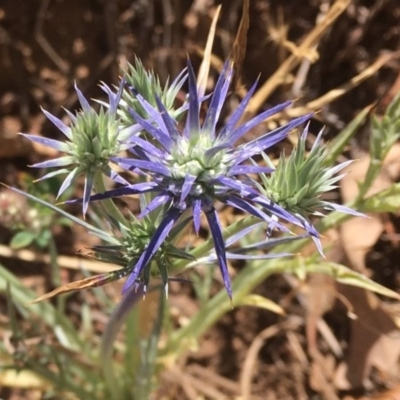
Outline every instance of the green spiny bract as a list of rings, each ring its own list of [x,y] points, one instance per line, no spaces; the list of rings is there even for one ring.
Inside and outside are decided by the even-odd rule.
[[[260,173],[262,184],[257,184],[258,188],[267,196],[272,200],[291,213],[305,217],[309,215],[316,214],[325,209],[334,209],[333,204],[327,201],[321,200],[321,195],[326,192],[336,188],[335,183],[341,179],[343,175],[334,175],[350,163],[345,162],[335,167],[326,166],[325,161],[328,154],[326,147],[321,145],[321,131],[312,148],[308,155],[306,153],[306,139],[308,128],[306,128],[300,138],[296,150],[295,148],[289,157],[285,157],[282,153],[275,171],[269,176]],[[265,160],[269,165],[273,165],[266,155],[263,156]]]
[[[163,103],[168,111],[175,119],[179,119],[183,113],[182,107],[175,109],[175,100],[179,91],[186,79],[186,75],[184,70],[170,85],[168,79],[164,87],[161,85],[159,77],[152,70],[147,71],[140,60],[136,58],[134,65],[128,63],[128,67],[123,71],[124,79],[129,88],[123,91],[121,100],[118,107],[118,112],[121,118],[121,122],[123,126],[131,126],[137,122],[130,111],[132,109],[142,117],[147,119],[149,116],[142,104],[137,99],[137,95],[142,96],[151,106],[156,107],[156,98],[160,99]]]

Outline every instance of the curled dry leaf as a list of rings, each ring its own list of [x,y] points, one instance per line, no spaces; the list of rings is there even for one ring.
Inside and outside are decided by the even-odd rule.
[[[39,297],[31,302],[32,304],[40,302],[51,298],[56,296],[60,294],[86,289],[88,288],[101,286],[107,283],[112,281],[112,275],[116,274],[111,272],[112,273],[101,274],[65,284]]]
[[[362,387],[370,373],[374,366],[379,372],[383,380],[388,382],[392,379],[395,379],[399,371],[398,366],[398,361],[400,354],[400,333],[395,323],[389,315],[382,309],[379,298],[374,294],[361,289],[344,285],[339,285],[339,292],[351,303],[358,318],[351,321],[351,337],[347,353],[344,362],[340,364],[336,372],[335,380],[335,384],[338,389],[345,390]]]
[[[354,217],[342,224],[340,230],[341,240],[343,248],[352,267],[359,272],[366,273],[365,257],[367,253],[377,241],[384,230],[383,216],[378,214],[368,214],[369,218]],[[392,147],[384,161],[383,166],[377,178],[367,193],[368,197],[390,187],[400,176],[400,144],[397,143]],[[367,155],[355,162],[344,171],[347,175],[342,179],[340,189],[344,202],[348,202],[356,198],[358,191],[358,182],[362,182],[367,171],[371,158]]]
[[[394,321],[383,309],[379,298],[374,294],[361,289],[344,285],[338,285],[338,292],[353,306],[353,311],[357,318],[351,321],[351,336],[347,353],[344,362],[340,364],[336,372],[335,384],[338,389],[345,390],[362,387],[373,367],[377,368],[383,378],[387,381],[396,375],[398,368],[398,361],[400,354],[400,333]],[[351,267],[362,273],[368,274],[365,258],[366,254],[376,242],[384,230],[383,214],[370,214],[368,219],[355,217],[342,224],[340,230],[342,245]],[[367,194],[368,197],[373,196],[379,192],[388,188],[400,177],[400,144],[395,144],[388,153],[380,173]],[[344,202],[352,201],[358,195],[358,182],[362,182],[366,174],[371,159],[367,155],[347,168],[348,174],[341,181],[341,191]]]

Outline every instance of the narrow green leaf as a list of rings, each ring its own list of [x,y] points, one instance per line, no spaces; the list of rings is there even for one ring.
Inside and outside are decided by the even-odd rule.
[[[387,189],[380,192],[364,200],[363,207],[364,212],[397,212],[400,208],[400,183],[396,183],[391,186]]]
[[[326,165],[333,165],[337,158],[343,151],[345,147],[354,134],[356,133],[358,128],[363,124],[367,116],[371,110],[372,106],[367,106],[341,131],[329,145],[329,155],[326,157],[325,162]]]
[[[280,306],[271,300],[264,297],[260,295],[254,294],[250,294],[241,299],[239,303],[233,302],[234,306],[251,306],[261,308],[266,310],[271,311],[280,315],[284,315],[285,313],[284,309]]]
[[[13,191],[22,195],[27,198],[44,206],[62,215],[68,219],[87,229],[90,232],[103,239],[103,240],[117,244],[119,244],[119,242],[111,236],[105,232],[93,226],[78,218],[55,206],[35,196],[29,194],[21,190],[0,183],[4,186]]]
[[[323,272],[335,278],[335,280],[341,283],[358,287],[375,292],[384,296],[400,300],[400,295],[392,290],[385,287],[373,281],[364,275],[349,268],[343,265],[337,263],[329,262],[323,262],[314,267],[320,272]]]

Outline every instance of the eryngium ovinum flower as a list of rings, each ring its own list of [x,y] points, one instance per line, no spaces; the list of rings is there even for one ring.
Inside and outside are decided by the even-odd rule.
[[[97,286],[125,277],[132,272],[140,256],[148,246],[157,229],[158,221],[154,216],[148,214],[140,220],[131,213],[125,224],[118,223],[118,233],[112,237],[119,244],[96,246],[92,247],[92,257],[100,261],[120,265],[122,268],[115,271],[97,276]],[[150,278],[161,279],[166,293],[168,292],[168,272],[174,259],[185,259],[191,261],[195,261],[191,255],[175,246],[174,243],[180,236],[185,226],[189,222],[187,218],[180,223],[171,230],[169,239],[164,241],[158,249],[154,256],[153,262],[150,262],[144,267],[141,281],[144,285],[145,289],[149,284]],[[142,196],[141,203],[145,199]]]
[[[140,60],[136,58],[134,65],[128,64],[128,68],[122,72],[128,88],[123,89],[121,100],[118,106],[118,113],[121,119],[121,125],[129,127],[137,122],[130,110],[135,110],[142,118],[146,119],[150,117],[145,109],[137,99],[138,94],[154,107],[157,105],[156,100],[157,96],[174,119],[179,119],[184,111],[185,105],[175,109],[175,102],[177,95],[185,81],[187,76],[184,69],[171,84],[167,81],[164,86],[161,85],[159,77],[152,71],[147,71]]]
[[[75,88],[82,110],[74,115],[65,109],[71,121],[71,126],[65,125],[62,121],[45,110],[43,111],[47,118],[65,135],[68,140],[64,142],[30,134],[21,134],[27,138],[33,141],[53,148],[65,154],[61,157],[32,165],[36,168],[63,167],[43,176],[40,180],[46,179],[61,174],[68,174],[58,192],[57,199],[68,188],[79,175],[85,174],[83,205],[83,214],[87,212],[88,202],[95,180],[99,178],[99,174],[104,174],[120,184],[129,184],[122,177],[110,168],[109,164],[111,158],[116,156],[122,151],[127,149],[128,145],[124,143],[135,131],[134,127],[122,129],[117,116],[117,106],[121,96],[124,83],[122,80],[121,85],[117,94],[109,93],[109,105],[107,109],[101,107],[99,113],[93,109],[75,84]]]
[[[330,211],[334,210],[358,216],[365,216],[345,206],[326,201],[320,198],[324,193],[336,188],[336,184],[344,175],[336,175],[353,161],[347,161],[333,167],[327,166],[326,161],[328,154],[328,149],[321,142],[322,133],[321,129],[308,155],[306,151],[306,140],[308,132],[308,124],[299,139],[298,145],[287,158],[283,153],[279,159],[277,167],[273,174],[267,175],[263,173],[259,174],[263,183],[254,182],[260,192],[284,209],[291,213],[304,223],[305,230],[312,226],[309,216],[324,216],[321,212],[325,210]],[[322,253],[321,244],[317,236],[312,236],[320,252]],[[267,155],[263,154],[264,159],[269,166],[273,165]]]
[[[289,230],[275,219],[280,218],[303,227],[302,221],[268,198],[257,191],[248,179],[243,180],[239,177],[252,173],[271,172],[270,168],[243,164],[248,160],[285,138],[289,132],[309,119],[310,115],[300,117],[247,143],[235,147],[235,143],[249,131],[270,116],[283,110],[292,103],[287,102],[264,112],[243,124],[237,125],[256,87],[255,83],[217,136],[216,126],[227,95],[233,72],[232,66],[226,63],[216,85],[204,122],[200,125],[200,101],[196,86],[196,79],[190,62],[188,62],[189,103],[186,124],[182,133],[178,130],[176,121],[169,113],[162,101],[156,97],[157,108],[154,107],[139,94],[136,99],[151,117],[151,121],[144,119],[134,109],[130,110],[134,118],[153,139],[152,143],[137,136],[131,136],[133,158],[116,158],[112,160],[124,168],[148,175],[148,182],[133,184],[92,196],[90,200],[99,200],[125,195],[149,192],[153,192],[153,199],[142,213],[141,217],[161,206],[165,211],[163,218],[148,246],[139,259],[125,284],[125,291],[142,276],[142,272],[169,234],[174,225],[184,213],[191,210],[195,232],[199,232],[201,211],[205,214],[214,242],[218,262],[228,296],[232,296],[231,286],[227,265],[225,245],[219,220],[214,204],[218,201],[244,211],[284,231]],[[319,235],[311,225],[308,232],[313,235]],[[257,205],[262,206],[262,211]]]

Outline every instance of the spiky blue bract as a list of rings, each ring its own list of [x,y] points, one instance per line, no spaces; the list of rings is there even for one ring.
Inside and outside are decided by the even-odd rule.
[[[326,201],[320,197],[325,193],[336,188],[336,184],[344,175],[339,173],[353,161],[347,161],[333,167],[325,164],[329,153],[328,147],[322,144],[322,129],[308,154],[306,150],[306,142],[309,126],[307,125],[300,136],[298,144],[289,157],[281,156],[274,173],[268,176],[260,173],[261,183],[255,182],[256,187],[264,196],[269,198],[288,212],[297,217],[307,231],[313,232],[312,236],[321,254],[322,249],[318,233],[313,226],[309,218],[312,215],[323,216],[322,211],[338,211],[357,216],[365,215],[345,206]],[[267,165],[270,161],[267,156],[263,154]]]
[[[113,158],[121,167],[147,175],[153,187],[145,189],[153,192],[154,197],[148,208],[149,212],[162,204],[165,215],[148,247],[135,266],[125,286],[125,291],[140,278],[143,270],[174,225],[186,210],[192,210],[195,232],[199,233],[200,223],[200,213],[204,212],[209,225],[225,287],[230,297],[232,296],[221,226],[214,205],[218,201],[249,213],[281,230],[288,230],[277,220],[280,219],[303,226],[300,220],[260,193],[246,176],[251,173],[270,172],[272,169],[244,164],[254,157],[284,139],[290,131],[310,119],[310,114],[295,119],[286,124],[247,143],[235,146],[236,142],[248,132],[270,116],[283,110],[292,103],[287,102],[264,112],[241,125],[237,126],[255,89],[254,85],[231,116],[219,134],[216,127],[224,104],[226,100],[233,73],[233,67],[227,62],[218,80],[203,123],[200,119],[200,103],[204,100],[199,98],[196,86],[196,78],[190,62],[188,62],[188,81],[189,91],[186,124],[182,132],[178,129],[177,122],[160,99],[156,98],[157,108],[148,103],[145,98],[138,94],[136,99],[151,118],[146,119],[133,109],[129,110],[133,118],[147,133],[149,141],[133,137],[131,150],[134,158]],[[92,196],[90,200],[101,200],[119,195],[140,193],[140,189],[133,185]],[[260,210],[256,204],[262,205],[266,210]],[[141,215],[146,215],[147,209]]]
[[[143,118],[147,119],[149,116],[146,107],[137,100],[138,93],[150,104],[155,107],[156,105],[156,97],[160,98],[168,111],[174,118],[179,119],[184,112],[186,105],[184,104],[180,107],[176,109],[176,98],[187,78],[186,72],[184,69],[171,84],[168,80],[162,87],[159,77],[151,70],[146,70],[141,61],[135,57],[134,65],[128,64],[126,69],[122,70],[126,82],[126,86],[122,93],[121,100],[118,105],[118,113],[121,119],[122,125],[128,127],[136,123],[135,119],[130,112],[130,109],[134,109]],[[104,86],[103,89],[108,92],[108,88]]]
[[[83,214],[87,212],[88,202],[94,182],[99,174],[104,174],[120,184],[127,185],[127,181],[110,168],[110,159],[129,147],[126,142],[129,137],[138,131],[137,126],[133,126],[128,129],[121,129],[117,113],[117,106],[120,100],[124,83],[123,79],[117,93],[108,92],[109,104],[107,108],[102,107],[98,113],[93,109],[78,87],[74,85],[82,110],[74,115],[74,114],[66,110],[71,122],[69,127],[62,121],[45,110],[42,110],[46,116],[65,136],[67,140],[63,142],[39,136],[27,134],[22,135],[35,142],[52,148],[65,154],[55,159],[35,164],[31,167],[40,168],[49,168],[64,167],[43,176],[40,180],[46,179],[59,174],[68,174],[60,188],[57,197],[61,196],[66,189],[72,184],[79,175],[85,174],[83,210]]]

